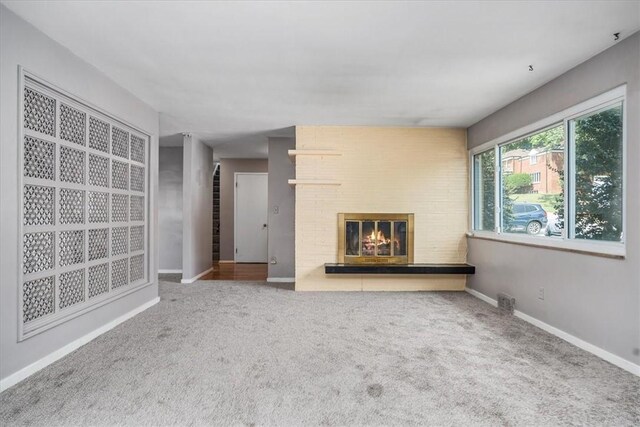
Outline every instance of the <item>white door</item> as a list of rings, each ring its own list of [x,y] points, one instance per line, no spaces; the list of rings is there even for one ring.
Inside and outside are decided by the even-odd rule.
[[[249,263],[267,263],[268,226],[267,222],[268,214],[268,175],[264,173],[235,173],[235,180],[236,184],[235,191],[235,261]]]

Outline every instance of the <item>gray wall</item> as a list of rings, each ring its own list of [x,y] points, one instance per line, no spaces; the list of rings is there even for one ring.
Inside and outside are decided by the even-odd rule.
[[[116,84],[98,70],[74,55],[0,4],[0,124],[0,181],[0,199],[10,202],[0,203],[0,271],[0,375],[3,379],[10,375],[136,308],[156,298],[158,294],[156,269],[157,263],[157,206],[154,199],[157,192],[157,181],[158,113]],[[50,82],[122,119],[135,125],[152,135],[150,155],[151,185],[151,209],[149,218],[151,261],[150,267],[152,284],[23,341],[17,343],[18,317],[18,250],[21,240],[17,228],[19,211],[15,202],[18,198],[18,178],[21,172],[17,170],[18,162],[18,69],[19,65]]]
[[[182,270],[182,248],[183,220],[182,216],[183,202],[183,147],[160,147],[159,152],[159,168],[158,211],[159,229],[158,241],[159,249],[159,270]]]
[[[295,138],[269,138],[268,177],[268,202],[269,206],[268,219],[269,226],[268,257],[270,261],[268,268],[268,278],[295,278],[295,189],[288,183],[288,179],[295,178],[295,166],[287,154],[288,150],[295,149]],[[275,258],[276,264],[271,263]]]
[[[221,173],[220,178],[220,261],[234,261],[234,174],[237,172],[268,172],[268,163],[267,159],[221,159],[220,162]]]
[[[632,36],[479,122],[468,129],[468,147],[472,148],[514,130],[565,109],[627,82],[627,216],[627,259],[620,260],[469,238],[469,262],[477,266],[476,275],[469,278],[469,287],[493,298],[501,291],[507,292],[516,298],[517,309],[546,323],[636,364],[640,364],[640,170],[637,166],[640,162],[640,32]],[[537,299],[538,287],[545,287],[545,300]]]
[[[182,275],[183,279],[191,279],[212,267],[212,207],[213,201],[212,191],[213,175],[213,153],[212,149],[195,136],[185,135],[183,145],[184,149],[183,168],[183,242]]]

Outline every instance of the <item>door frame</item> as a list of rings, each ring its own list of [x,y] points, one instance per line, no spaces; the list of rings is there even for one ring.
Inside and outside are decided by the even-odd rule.
[[[237,252],[237,228],[238,224],[237,217],[237,181],[238,175],[265,175],[267,178],[267,184],[268,182],[268,172],[234,172],[234,186],[233,184],[234,192],[234,239],[233,244],[234,263],[238,262],[236,261]],[[268,249],[268,241],[269,237],[268,222],[268,214],[269,210],[268,199],[268,194],[267,196],[267,251]],[[268,263],[268,251],[267,254],[267,258],[266,262]]]

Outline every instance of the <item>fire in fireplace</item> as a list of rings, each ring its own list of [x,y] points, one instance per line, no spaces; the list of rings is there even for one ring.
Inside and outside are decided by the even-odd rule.
[[[408,264],[413,262],[413,214],[379,214],[339,213],[339,258],[337,262],[351,264],[381,263],[400,264]]]

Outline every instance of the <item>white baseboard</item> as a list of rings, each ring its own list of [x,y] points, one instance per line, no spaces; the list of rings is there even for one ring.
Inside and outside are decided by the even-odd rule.
[[[179,269],[173,270],[169,269],[165,269],[163,270],[158,270],[158,274],[181,274],[183,270]]]
[[[221,264],[227,263],[231,264],[235,263],[235,260],[219,260],[218,263]]]
[[[274,278],[269,277],[266,281],[270,283],[295,283],[295,278],[293,277],[272,277]]]
[[[196,281],[201,277],[207,274],[212,271],[213,271],[213,267],[210,268],[202,272],[196,276],[188,279],[181,279],[181,283],[184,284],[188,284],[192,283]]]
[[[473,289],[467,287],[465,290],[468,293],[476,297],[493,306],[496,307],[498,306],[497,300],[491,298]]]
[[[640,366],[585,341],[548,324],[515,309],[514,315],[519,318],[552,334],[572,344],[601,358],[637,376],[640,376]]]
[[[604,360],[629,372],[640,377],[640,366],[618,356],[583,340],[557,328],[518,310],[514,310],[514,316],[515,316],[529,323],[582,349],[599,357]],[[482,300],[497,308],[497,301],[473,289],[465,288],[466,292]]]
[[[0,380],[0,392],[9,388],[72,352],[113,328],[151,307],[160,301],[160,297],[156,297],[108,323],[81,337],[20,370]]]

